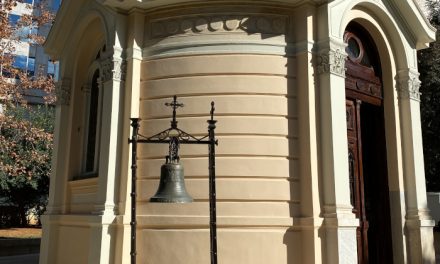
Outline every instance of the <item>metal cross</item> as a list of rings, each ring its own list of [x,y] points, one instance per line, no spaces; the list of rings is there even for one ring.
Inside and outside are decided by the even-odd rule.
[[[171,122],[171,126],[174,130],[175,129],[177,128],[176,113],[176,109],[179,107],[184,107],[184,104],[182,103],[178,103],[177,101],[177,97],[178,96],[174,95],[173,100],[171,103],[165,103],[166,106],[171,106],[173,109],[173,118]]]

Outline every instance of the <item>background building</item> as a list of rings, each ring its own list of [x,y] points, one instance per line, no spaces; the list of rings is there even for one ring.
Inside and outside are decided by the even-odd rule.
[[[59,66],[58,62],[52,61],[44,51],[43,47],[34,43],[28,37],[29,34],[37,34],[46,37],[52,25],[46,25],[40,28],[20,27],[15,33],[19,35],[19,40],[13,40],[14,50],[14,61],[13,66],[26,72],[31,76],[38,74],[46,75],[50,75],[57,80],[58,78],[58,70]],[[11,10],[8,16],[8,19],[11,26],[16,26],[20,19],[24,15],[28,15],[39,12],[36,6],[42,4],[42,1],[38,0],[26,0],[22,2],[18,2],[15,8]],[[25,99],[31,104],[39,104],[44,103],[43,98],[44,94],[42,91],[34,89],[35,90],[29,89],[26,93]],[[56,13],[60,5],[61,0],[49,0],[44,2],[48,9],[53,12]],[[8,73],[2,72],[3,75]],[[9,40],[1,40],[5,42]]]
[[[48,210],[43,222],[41,263],[128,263],[130,259],[130,146],[126,143],[130,134],[129,117],[141,117],[141,134],[150,135],[169,127],[169,112],[164,105],[175,94],[187,106],[179,111],[179,127],[192,134],[203,135],[211,101],[215,101],[218,118],[217,182],[218,254],[220,263],[290,263],[434,263],[433,226],[427,207],[420,122],[417,52],[434,40],[435,32],[414,0],[387,0],[302,1],[298,0],[258,1],[147,1],[80,0],[64,2],[45,46],[48,53],[61,62],[55,146]],[[192,146],[181,147],[181,157],[185,167],[187,188],[196,201],[185,205],[149,203],[157,188],[160,166],[167,151],[167,147],[141,146],[138,158],[139,169],[137,207],[138,263],[209,263],[206,150]]]
[[[42,47],[31,43],[25,39],[16,45],[15,61],[14,66],[34,74],[36,70],[41,70],[45,74],[49,74],[55,77],[57,74],[57,69],[58,65],[49,59],[49,55],[45,54]],[[32,6],[40,4],[41,0],[26,0],[21,3],[18,2],[16,7],[9,13],[9,23],[12,25],[16,25],[22,15],[26,14],[30,14],[33,12],[37,12]],[[51,25],[46,26],[41,28],[35,29],[23,28],[19,34],[25,36],[29,34],[38,34],[46,37],[50,29]],[[48,0],[47,3],[49,9],[56,13],[60,5],[61,0]]]

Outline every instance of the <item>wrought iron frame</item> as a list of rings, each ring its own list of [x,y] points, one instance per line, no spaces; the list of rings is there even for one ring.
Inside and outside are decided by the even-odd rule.
[[[214,102],[211,101],[210,120],[207,120],[208,126],[208,135],[198,138],[182,130],[177,127],[176,113],[176,109],[185,105],[177,102],[177,97],[174,95],[172,103],[165,103],[165,105],[173,108],[173,114],[171,123],[171,127],[150,137],[139,134],[140,122],[140,118],[131,118],[132,136],[128,141],[132,146],[132,159],[131,168],[132,172],[131,205],[131,248],[130,252],[131,260],[131,264],[136,264],[136,188],[137,172],[137,143],[168,144],[170,147],[169,154],[165,159],[172,161],[179,161],[178,150],[181,144],[203,144],[208,145],[209,151],[209,197],[210,219],[210,252],[211,264],[217,264],[217,246],[216,203],[215,165],[215,146],[218,145],[218,141],[215,137],[216,120],[214,120]]]

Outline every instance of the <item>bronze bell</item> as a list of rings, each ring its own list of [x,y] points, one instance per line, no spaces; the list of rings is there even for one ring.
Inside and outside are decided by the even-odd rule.
[[[192,197],[187,193],[184,180],[184,174],[183,165],[179,163],[179,158],[177,154],[178,145],[178,141],[176,139],[172,139],[170,146],[170,156],[167,156],[166,163],[161,166],[161,173],[159,186],[157,191],[155,195],[150,198],[150,202],[167,203],[189,203],[193,201]]]
[[[161,166],[161,173],[159,186],[157,191],[155,195],[150,198],[150,202],[169,203],[189,203],[193,201],[192,197],[188,194],[185,187],[184,178],[184,173],[183,166],[179,163],[166,163]]]

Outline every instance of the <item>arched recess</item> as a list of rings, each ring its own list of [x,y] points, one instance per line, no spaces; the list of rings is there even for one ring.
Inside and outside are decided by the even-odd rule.
[[[76,67],[76,62],[79,57],[87,57],[85,56],[77,56],[85,49],[92,49],[100,43],[108,47],[113,47],[114,39],[110,33],[112,29],[109,26],[109,22],[105,15],[100,7],[92,8],[88,5],[83,8],[81,14],[85,14],[84,15],[77,17],[74,24],[76,25],[73,31],[67,41],[65,49],[71,51],[63,53],[68,56],[62,58],[63,64],[63,71],[62,76],[72,76]]]
[[[69,155],[70,159],[68,179],[81,178],[85,178],[83,174],[87,172],[92,172],[86,170],[84,165],[85,145],[87,134],[87,124],[86,120],[88,115],[90,92],[93,85],[93,76],[97,70],[101,72],[99,62],[106,51],[105,30],[99,18],[96,17],[90,20],[85,30],[77,42],[77,47],[71,58],[73,67],[72,68],[71,115],[71,135],[70,144],[71,146]],[[101,83],[98,79],[98,85]]]
[[[340,25],[339,35],[342,37],[347,26],[351,22],[355,22],[365,29],[373,39],[377,48],[379,55],[382,73],[383,99],[385,126],[386,153],[390,203],[390,213],[392,225],[391,230],[394,263],[403,263],[406,258],[406,245],[404,234],[406,207],[405,183],[403,176],[403,169],[401,137],[399,109],[397,95],[395,77],[397,73],[400,69],[409,69],[409,60],[404,39],[396,24],[391,18],[392,16],[375,3],[356,1],[345,14],[344,19]]]
[[[63,52],[59,51],[59,56],[61,68],[60,70],[61,96],[62,101],[58,103],[56,118],[56,125],[55,140],[60,144],[56,144],[54,164],[54,178],[51,185],[49,204],[53,211],[71,212],[73,207],[70,202],[72,193],[69,191],[68,182],[80,174],[81,145],[77,143],[81,141],[81,137],[78,138],[82,125],[80,125],[82,116],[78,113],[84,106],[84,99],[81,95],[81,87],[87,81],[89,67],[95,59],[96,54],[108,40],[105,20],[101,13],[93,11],[83,13],[87,14],[77,18],[77,26],[73,32],[63,41]],[[61,33],[55,32],[54,34],[62,35]]]
[[[337,27],[338,31],[334,32],[342,39],[347,25],[352,21],[359,22],[371,35],[374,38],[381,57],[382,65],[389,63],[392,68],[398,70],[408,68],[409,60],[405,43],[403,35],[396,22],[391,18],[393,17],[384,6],[379,5],[378,3],[370,0],[356,0],[347,5],[341,20]],[[395,56],[397,51],[400,51],[399,56]],[[405,56],[401,56],[401,51],[404,51]]]

